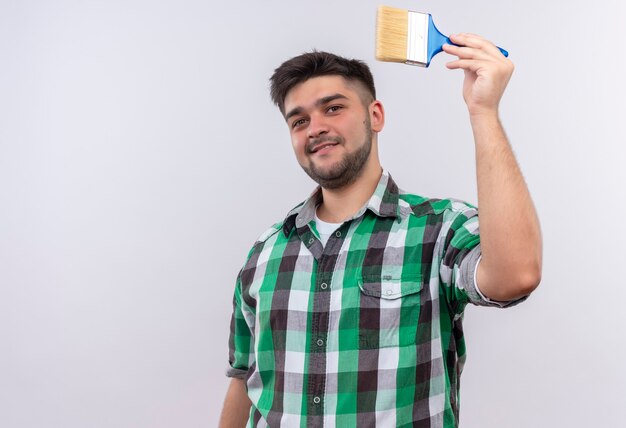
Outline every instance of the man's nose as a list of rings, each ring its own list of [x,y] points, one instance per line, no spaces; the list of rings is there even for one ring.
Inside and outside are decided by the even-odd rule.
[[[328,125],[324,117],[316,114],[311,115],[308,130],[308,138],[317,138],[322,135],[328,133],[329,131]]]

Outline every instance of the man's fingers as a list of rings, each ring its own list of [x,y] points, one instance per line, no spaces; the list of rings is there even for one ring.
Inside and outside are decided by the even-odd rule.
[[[474,72],[481,68],[481,64],[484,64],[484,62],[479,60],[467,59],[460,59],[446,63],[446,67],[449,69],[460,69],[469,70]]]
[[[498,57],[504,57],[500,51],[494,44],[480,36],[474,34],[468,33],[461,33],[459,34],[451,35],[450,40],[456,44],[467,47],[483,50],[489,54]]]
[[[491,58],[491,56],[483,50],[471,47],[450,45],[451,44],[444,44],[443,47],[444,52],[458,57],[461,59],[481,59],[486,60]]]
[[[450,39],[456,44],[471,47],[478,48],[482,48],[488,41],[483,38],[479,36],[467,33],[461,33],[455,34],[450,35]]]

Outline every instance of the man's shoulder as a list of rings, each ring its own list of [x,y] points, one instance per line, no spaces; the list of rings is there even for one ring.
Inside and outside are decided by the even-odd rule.
[[[250,248],[246,257],[245,262],[242,269],[240,273],[254,267],[257,262],[256,261],[260,253],[264,251],[268,242],[281,231],[281,230],[285,221],[281,221],[274,224],[262,232],[257,238],[254,243]]]
[[[258,258],[262,252],[272,251],[272,249],[281,236],[288,238],[283,232],[287,226],[286,225],[287,222],[294,222],[295,216],[303,203],[301,202],[289,212],[285,218],[275,223],[263,231],[257,238],[247,254],[246,261],[242,269],[242,272],[255,266]]]
[[[295,217],[304,203],[304,201],[299,203],[289,211],[285,217],[279,221],[275,223],[261,233],[256,240],[253,247],[264,244],[273,237],[285,227],[287,222],[292,221]]]
[[[399,203],[401,210],[414,216],[443,215],[457,215],[462,213],[467,215],[477,212],[476,206],[457,198],[435,198],[427,197],[416,194],[405,192],[401,190],[399,193]]]
[[[283,227],[285,220],[280,221],[275,223],[260,234],[256,240],[254,245],[263,244],[273,236],[279,232]]]

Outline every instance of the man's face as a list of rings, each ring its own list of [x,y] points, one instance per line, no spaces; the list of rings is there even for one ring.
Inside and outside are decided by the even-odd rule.
[[[310,79],[297,85],[288,92],[285,101],[285,118],[290,131],[293,146],[297,160],[307,174],[324,188],[333,189],[342,187],[355,181],[360,175],[370,155],[373,135],[369,109],[364,105],[358,84],[348,82],[340,76],[322,76]]]

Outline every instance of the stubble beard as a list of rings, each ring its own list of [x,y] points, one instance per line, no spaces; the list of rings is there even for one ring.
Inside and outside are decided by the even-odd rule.
[[[337,189],[353,183],[362,175],[363,171],[371,152],[373,134],[369,118],[367,115],[364,123],[366,136],[364,143],[357,149],[353,152],[346,153],[343,158],[333,165],[326,169],[318,168],[314,162],[310,162],[308,166],[301,165],[309,177],[319,184],[322,188],[329,189]],[[328,138],[327,140],[332,140],[342,144],[345,140],[340,136]]]

